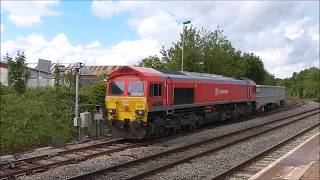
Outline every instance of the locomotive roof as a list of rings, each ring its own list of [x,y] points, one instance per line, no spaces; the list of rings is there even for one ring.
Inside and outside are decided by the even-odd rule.
[[[133,71],[141,76],[146,77],[161,77],[175,79],[187,79],[200,80],[225,81],[242,83],[246,83],[255,84],[255,82],[249,79],[245,78],[240,78],[226,77],[221,75],[202,73],[193,72],[181,71],[175,71],[164,69],[147,68],[143,67],[125,66],[124,66],[116,70],[120,72],[120,73],[115,72],[111,74],[111,77],[116,76],[124,72]]]

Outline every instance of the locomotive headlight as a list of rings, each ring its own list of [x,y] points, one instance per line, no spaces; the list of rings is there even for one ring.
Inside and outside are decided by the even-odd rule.
[[[108,114],[111,115],[115,115],[116,113],[116,109],[108,109]]]
[[[144,114],[144,110],[137,110],[135,111],[137,115],[143,116]]]

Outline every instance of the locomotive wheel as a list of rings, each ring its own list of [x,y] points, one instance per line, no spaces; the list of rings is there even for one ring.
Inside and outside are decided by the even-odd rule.
[[[166,130],[162,124],[163,124],[163,119],[161,118],[157,118],[152,124],[152,130],[154,137],[162,137],[166,135]]]
[[[159,129],[159,136],[157,137],[164,137],[166,134],[166,129],[162,126],[160,126]]]
[[[174,133],[177,134],[181,132],[181,128],[180,124],[177,123],[175,127],[174,128]]]
[[[240,118],[240,114],[239,113],[235,111],[235,112],[232,113],[232,116],[233,120],[236,120]]]
[[[190,126],[189,124],[190,129],[196,129],[197,127],[198,121],[198,117],[193,113],[191,114],[190,114],[188,118],[189,118],[190,124]]]

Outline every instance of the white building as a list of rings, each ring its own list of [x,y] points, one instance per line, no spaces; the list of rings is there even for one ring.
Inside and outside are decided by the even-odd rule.
[[[54,82],[53,76],[51,72],[50,71],[51,65],[51,61],[42,59],[39,59],[36,67],[35,68],[29,67],[28,68],[31,74],[31,75],[28,81],[27,86],[33,88],[40,87],[44,87],[53,86]]]

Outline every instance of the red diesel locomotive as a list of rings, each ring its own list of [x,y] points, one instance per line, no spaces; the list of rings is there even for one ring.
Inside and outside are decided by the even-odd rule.
[[[158,70],[150,68],[124,66],[111,73],[108,79],[108,85],[106,93],[106,106],[108,114],[108,119],[111,123],[111,128],[112,136],[133,139],[139,139],[165,136],[170,133],[176,133],[183,129],[193,129],[210,122],[215,121],[224,121],[228,119],[236,119],[243,115],[253,112],[255,108],[256,90],[256,84],[252,80],[241,78],[242,79],[225,77],[218,75],[188,72],[181,72],[165,70]]]

